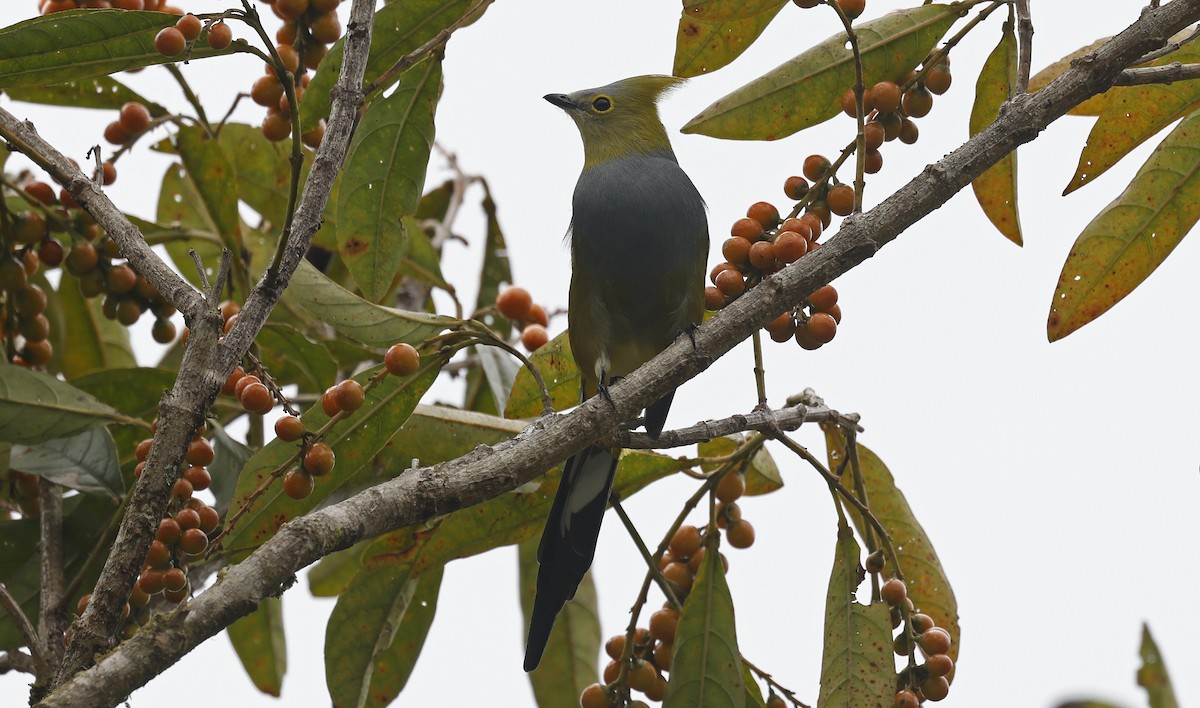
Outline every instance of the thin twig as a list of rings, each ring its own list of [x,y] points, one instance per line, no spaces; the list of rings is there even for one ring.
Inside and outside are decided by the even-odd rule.
[[[403,56],[391,67],[365,87],[364,92],[368,96],[384,87],[388,86],[396,77],[423,59],[431,52],[447,42],[453,33],[470,21],[478,17],[487,6],[495,0],[480,0],[456,21],[419,47]]]
[[[1027,93],[1031,69],[1032,44],[1034,29],[1031,19],[1029,0],[1015,0],[1015,8],[1017,23],[1019,53],[1017,79],[1014,89],[1015,94]]]
[[[617,514],[634,542],[647,565],[649,573],[660,588],[673,608],[678,611],[682,609],[682,604],[676,595],[670,583],[662,573],[657,560],[652,556],[633,523],[621,505],[619,492],[613,491],[610,496],[610,502],[613,509]]]
[[[63,522],[62,487],[43,478],[40,484],[40,558],[41,576],[39,620],[39,632],[47,655],[57,662],[63,647],[62,639],[67,627],[67,617],[60,601],[64,594]]]
[[[1134,67],[1145,64],[1167,55],[1176,51],[1185,45],[1200,37],[1200,24],[1192,32],[1182,39],[1168,44],[1144,55],[1130,65]]]
[[[1153,84],[1169,84],[1180,81],[1200,79],[1200,64],[1184,64],[1180,62],[1175,62],[1166,65],[1141,68],[1128,69],[1120,73],[1114,82],[1114,86],[1127,86]]]
[[[13,671],[18,671],[30,674],[35,674],[35,668],[33,658],[29,655],[16,649],[9,651],[0,653],[0,675]]]
[[[620,431],[605,439],[612,446],[627,449],[664,449],[689,445],[740,432],[753,431],[763,432],[774,429],[790,432],[796,430],[803,424],[829,422],[841,425],[850,425],[860,432],[864,429],[857,424],[857,417],[852,414],[842,414],[823,405],[815,406],[799,404],[777,410],[757,409],[747,414],[738,414],[716,421],[706,421],[687,427],[663,432],[658,438],[651,438],[648,434],[629,431]]]
[[[0,581],[0,605],[9,616],[25,641],[33,659],[36,675],[41,679],[45,679],[52,674],[52,668],[48,662],[36,630],[4,583]]]

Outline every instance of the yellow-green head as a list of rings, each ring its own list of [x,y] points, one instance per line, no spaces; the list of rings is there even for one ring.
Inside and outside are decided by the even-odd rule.
[[[543,97],[549,102],[565,110],[577,125],[584,143],[585,155],[584,170],[630,155],[665,154],[673,155],[667,133],[658,116],[657,101],[664,94],[681,83],[684,79],[668,76],[649,75],[628,78],[600,87],[567,94],[550,94]]]

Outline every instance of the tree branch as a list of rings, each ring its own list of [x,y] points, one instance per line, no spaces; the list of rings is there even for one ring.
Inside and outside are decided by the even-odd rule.
[[[62,639],[68,624],[66,611],[62,599],[64,592],[64,576],[62,526],[63,512],[61,487],[43,478],[39,487],[41,512],[40,517],[40,590],[39,631],[42,641],[42,646],[50,660],[56,663],[62,654],[63,644]]]
[[[860,429],[855,418],[843,415],[823,405],[812,406],[797,404],[777,410],[758,409],[748,414],[737,414],[718,421],[705,421],[685,428],[663,432],[658,438],[651,438],[648,434],[629,431],[620,431],[606,439],[612,446],[629,449],[660,449],[684,446],[706,441],[719,437],[753,430],[763,432],[772,430],[793,431],[805,423],[831,422],[840,425],[849,425]]]
[[[10,618],[31,651],[31,657],[35,673],[39,680],[43,680],[53,671],[45,656],[40,640],[34,627],[4,583],[0,582],[0,606]]]
[[[1166,65],[1151,67],[1127,69],[1121,72],[1113,83],[1117,86],[1127,86],[1153,84],[1168,84],[1179,81],[1193,80],[1200,78],[1200,64],[1184,64],[1180,62],[1174,62]]]
[[[820,249],[775,274],[727,306],[695,333],[695,344],[683,338],[610,389],[611,402],[595,396],[570,414],[543,417],[511,440],[494,447],[481,446],[463,457],[430,467],[416,468],[346,500],[289,522],[244,561],[227,569],[212,587],[191,601],[184,612],[171,613],[125,642],[98,665],[61,686],[42,703],[47,706],[113,705],[235,620],[253,611],[263,597],[280,593],[298,570],[330,553],[370,537],[491,499],[524,484],[586,445],[607,435],[665,393],[701,372],[777,314],[876,253],[1021,144],[1027,143],[1072,107],[1108,87],[1125,67],[1188,25],[1200,21],[1200,0],[1176,0],[1142,13],[1138,20],[1096,51],[1080,59],[1042,91],[1014,96],[993,124],[923,172],[870,211],[845,220],[839,232]],[[241,317],[233,333],[248,337],[252,330]],[[314,167],[308,190],[325,171]],[[347,47],[359,37],[353,19]],[[336,123],[347,117],[335,104]],[[369,0],[355,0],[355,10],[369,5]],[[343,81],[353,53],[348,48]]]
[[[1015,12],[1017,19],[1017,27],[1019,43],[1018,71],[1014,94],[1027,93],[1031,69],[1032,44],[1034,29],[1031,19],[1029,0],[1015,0]]]

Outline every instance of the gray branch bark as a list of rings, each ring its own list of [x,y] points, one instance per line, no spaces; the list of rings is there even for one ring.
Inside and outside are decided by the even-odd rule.
[[[209,590],[121,645],[94,667],[73,677],[44,700],[43,706],[113,705],[234,621],[254,610],[263,597],[278,594],[302,567],[361,540],[491,499],[524,484],[586,445],[610,434],[657,398],[701,372],[777,314],[870,257],[943,203],[1016,147],[1030,141],[1073,106],[1111,86],[1121,71],[1151,50],[1163,46],[1173,34],[1200,19],[1200,0],[1176,0],[1146,12],[1132,25],[1096,51],[1080,59],[1041,92],[1014,96],[991,126],[924,171],[871,211],[846,219],[839,232],[820,249],[769,278],[731,304],[695,333],[695,346],[685,337],[611,389],[611,403],[595,397],[569,414],[544,417],[511,440],[494,447],[483,446],[456,460],[413,470],[337,504],[292,521],[244,561],[230,568]],[[241,319],[234,331],[246,345],[256,329]],[[331,127],[346,116],[336,110]],[[305,223],[319,213],[307,209]],[[361,30],[352,20],[350,36]],[[227,350],[222,361],[232,367]],[[316,188],[311,177],[306,192]]]

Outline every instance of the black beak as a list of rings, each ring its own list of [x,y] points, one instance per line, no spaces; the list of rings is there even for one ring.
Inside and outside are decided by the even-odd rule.
[[[570,110],[578,108],[578,105],[565,94],[546,94],[544,99],[556,106],[565,110]]]

